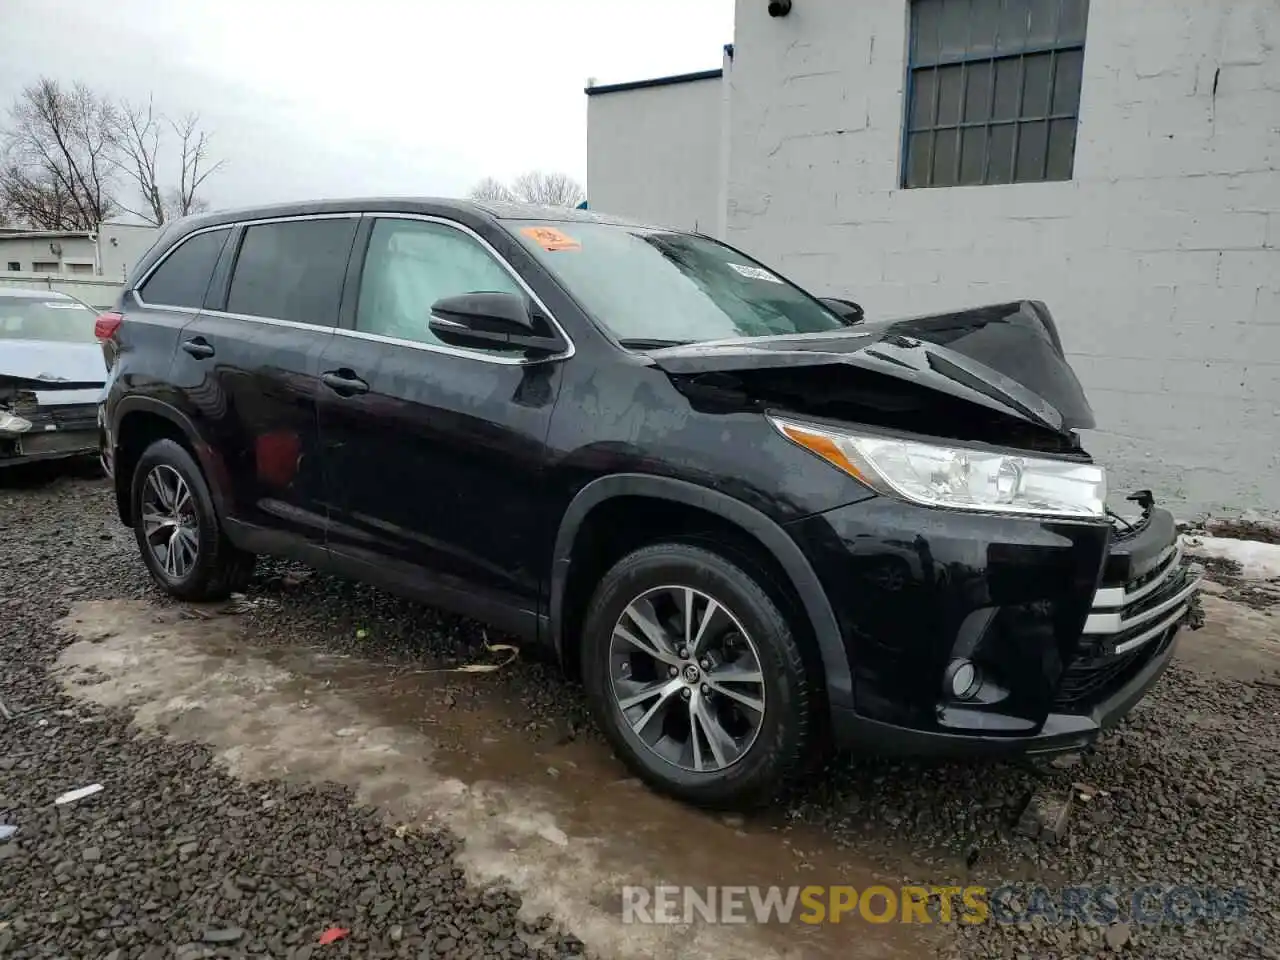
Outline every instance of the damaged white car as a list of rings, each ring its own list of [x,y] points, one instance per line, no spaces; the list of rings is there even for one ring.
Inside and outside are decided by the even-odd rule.
[[[0,288],[0,469],[17,464],[98,454],[97,404],[108,371],[95,333],[96,312],[77,299],[53,292]]]

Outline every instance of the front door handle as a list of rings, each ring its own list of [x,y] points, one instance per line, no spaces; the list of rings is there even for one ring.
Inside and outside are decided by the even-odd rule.
[[[353,373],[345,370],[340,371],[331,371],[323,373],[321,378],[323,383],[338,394],[344,396],[368,393],[369,385]]]
[[[202,337],[196,337],[191,339],[184,341],[181,346],[183,350],[193,357],[199,359],[206,359],[215,355],[215,348]]]

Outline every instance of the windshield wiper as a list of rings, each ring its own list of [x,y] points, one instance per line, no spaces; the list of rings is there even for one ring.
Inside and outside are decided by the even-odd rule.
[[[641,350],[654,349],[659,349],[667,347],[686,345],[695,341],[688,340],[649,338],[628,338],[618,340],[620,345],[627,349]]]

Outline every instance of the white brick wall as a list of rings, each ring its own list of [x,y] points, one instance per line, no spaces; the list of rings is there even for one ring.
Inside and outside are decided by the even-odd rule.
[[[1265,0],[1091,0],[1074,182],[899,190],[908,0],[797,0],[788,18],[769,18],[764,0],[737,0],[726,185],[728,238],[817,291],[857,297],[874,318],[1026,296],[1047,300],[1103,428],[1085,437],[1088,448],[1110,467],[1114,491],[1151,485],[1183,515],[1280,508],[1280,2]]]
[[[722,81],[718,78],[614,92],[596,93],[588,97],[587,193],[591,208],[667,226],[715,235],[721,231],[724,208],[721,195],[721,121]]]

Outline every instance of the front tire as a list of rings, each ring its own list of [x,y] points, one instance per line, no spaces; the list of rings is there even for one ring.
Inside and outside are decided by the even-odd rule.
[[[769,801],[802,766],[814,738],[814,693],[792,627],[759,580],[728,559],[703,547],[682,543],[664,543],[640,548],[619,561],[599,582],[585,618],[581,651],[583,680],[594,715],[613,748],[633,772],[652,787],[686,802],[705,807],[749,807]]]
[[[244,588],[251,575],[255,557],[234,547],[222,532],[207,483],[195,459],[183,446],[167,438],[154,441],[140,456],[132,477],[131,501],[135,535],[143,559],[156,583],[171,596],[188,601],[208,601],[224,599],[232,592]]]

